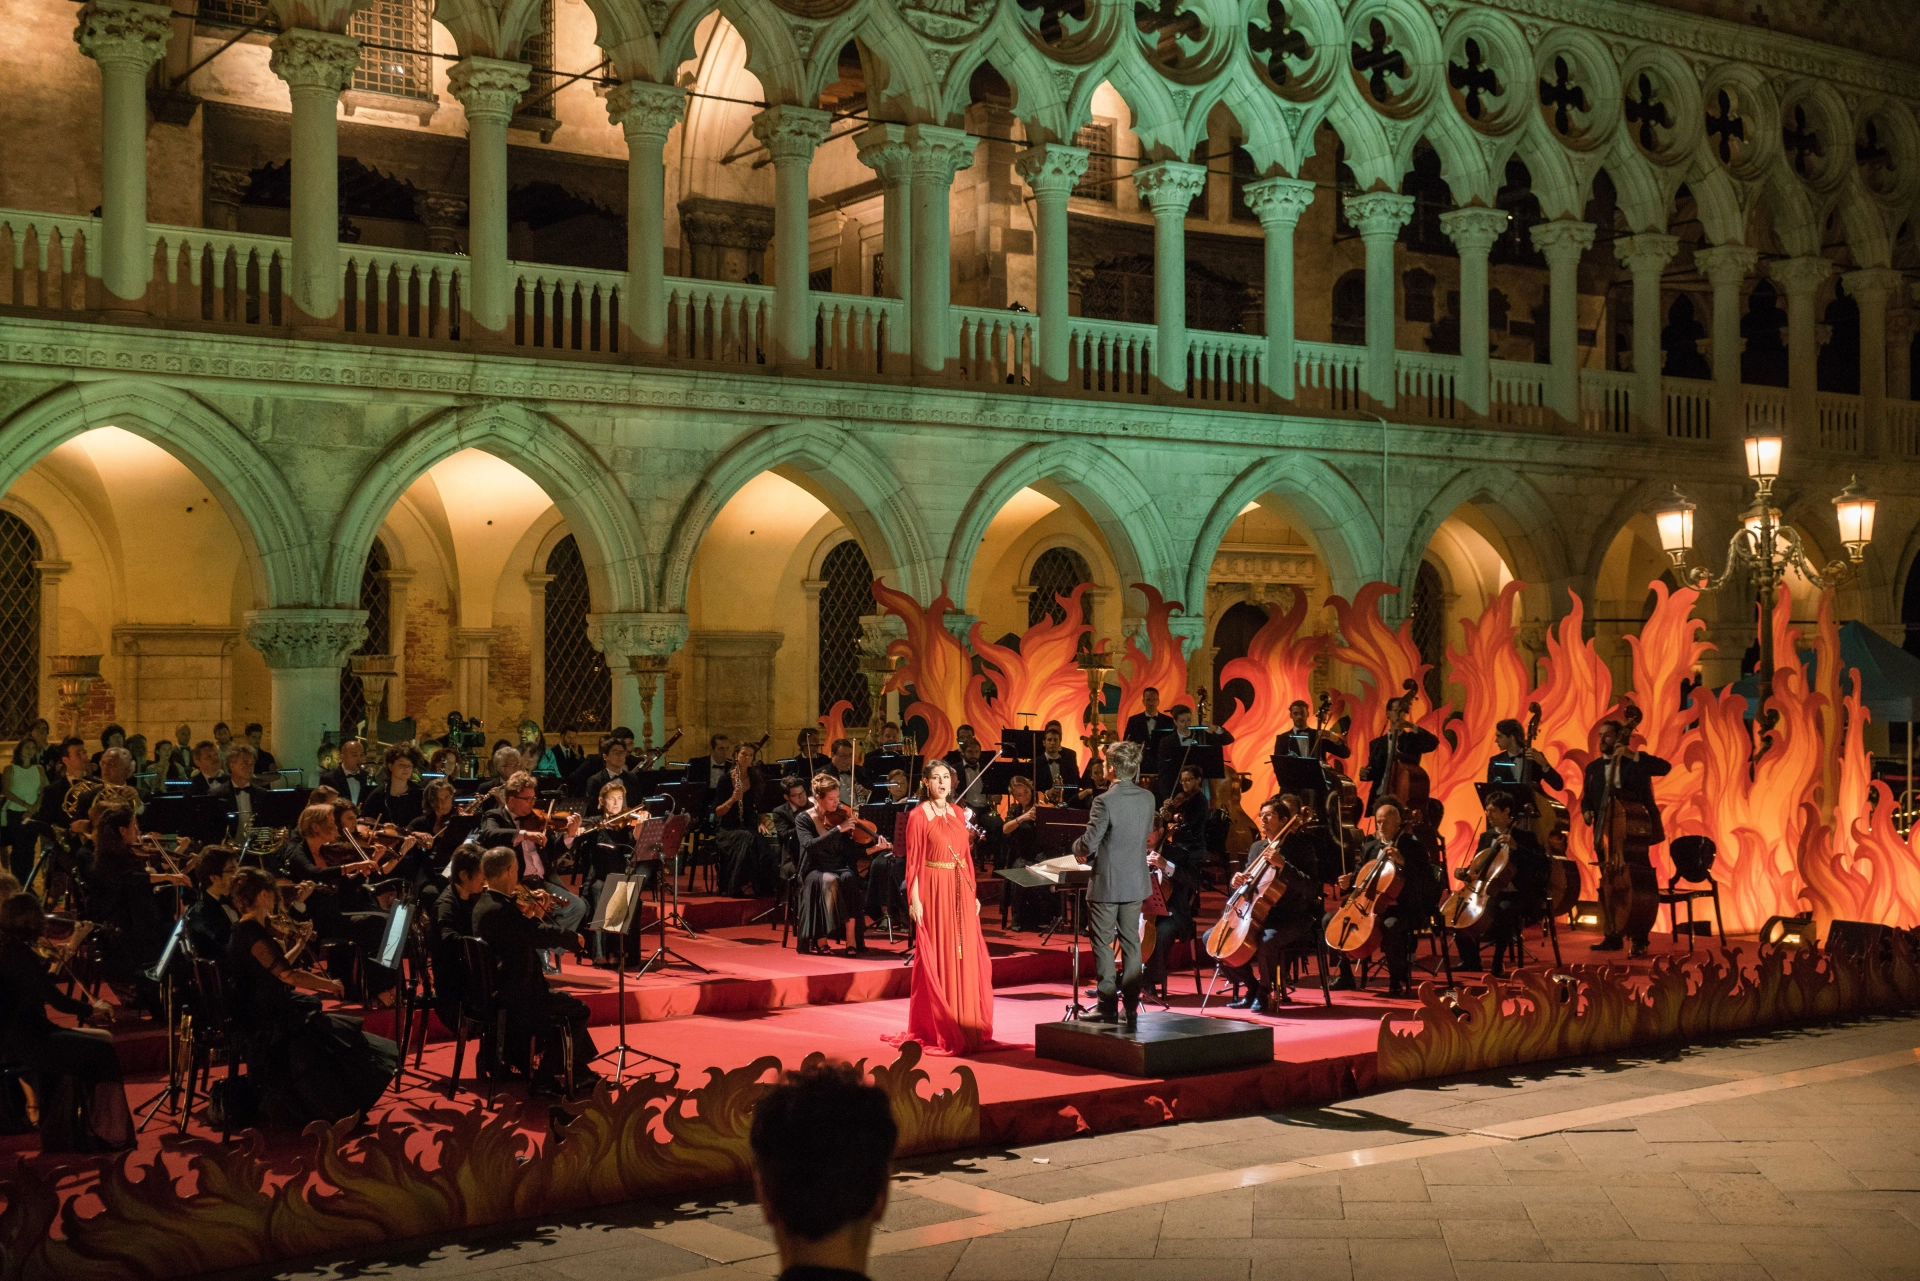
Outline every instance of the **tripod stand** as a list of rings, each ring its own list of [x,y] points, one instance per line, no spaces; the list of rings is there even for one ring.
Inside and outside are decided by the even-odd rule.
[[[684,813],[666,819],[650,818],[645,821],[636,837],[634,863],[653,862],[656,866],[655,889],[655,920],[649,928],[658,930],[658,946],[642,963],[636,974],[643,975],[656,965],[681,964],[703,974],[710,971],[670,948],[667,939],[667,930],[670,924],[678,924],[691,937],[698,937],[679,915],[677,870],[679,845],[684,836],[688,821]],[[674,881],[673,911],[668,912],[665,883],[668,878]]]
[[[617,1039],[614,1045],[596,1055],[592,1063],[611,1058],[614,1062],[614,1084],[621,1084],[627,1059],[631,1055],[643,1060],[651,1060],[678,1071],[679,1064],[629,1044],[626,1037],[627,1015],[625,1000],[625,966],[628,934],[638,913],[641,892],[639,877],[625,874],[611,874],[606,879],[606,888],[601,897],[599,917],[591,927],[605,936],[613,936],[617,960]]]
[[[154,1097],[143,1109],[137,1132],[143,1132],[146,1126],[164,1106],[169,1116],[178,1116],[180,1112],[180,1097],[183,1091],[180,1068],[181,1042],[174,959],[184,935],[185,916],[177,920],[160,962],[147,976],[160,984],[167,1026],[169,1075],[166,1089]]]
[[[668,864],[672,867],[672,910],[666,913],[660,902],[664,897],[664,884],[656,883],[657,910],[662,931],[662,950],[665,950],[664,937],[665,928],[670,925],[682,929],[691,940],[700,936],[680,911],[680,887],[678,877],[680,869],[680,850],[686,838],[689,820],[686,815],[675,815],[666,820],[661,838],[659,858],[663,875]],[[641,847],[636,840],[636,856]]]
[[[398,1063],[393,1080],[393,1089],[397,1095],[406,1077],[411,1076],[428,1085],[434,1084],[418,1067],[426,1036],[426,1021],[431,1012],[417,1000],[422,952],[413,927],[420,906],[417,896],[398,900],[390,910],[378,963],[394,970],[397,976],[393,1013],[399,1049]],[[413,1036],[416,1015],[419,1020],[420,1051],[412,1069],[406,1066],[406,1053]]]
[[[1081,1002],[1081,923],[1085,910],[1085,897],[1088,886],[1087,882],[1059,884],[1056,888],[1063,898],[1063,904],[1070,923],[1070,970],[1071,978],[1070,997],[1061,1021],[1078,1021],[1085,1018],[1090,1012]]]

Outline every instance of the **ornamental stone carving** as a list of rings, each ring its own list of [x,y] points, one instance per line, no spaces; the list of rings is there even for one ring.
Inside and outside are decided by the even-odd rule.
[[[1133,177],[1137,191],[1157,216],[1184,216],[1193,199],[1204,189],[1208,172],[1205,166],[1178,161],[1164,160],[1134,170]]]
[[[528,64],[478,57],[469,57],[456,64],[449,74],[449,91],[463,106],[470,119],[489,119],[502,124],[509,122],[530,83]]]
[[[1308,548],[1274,548],[1226,543],[1219,549],[1209,573],[1209,583],[1310,585],[1316,580],[1317,560]]]
[[[678,86],[627,81],[612,88],[605,99],[610,122],[622,127],[628,139],[652,139],[662,146],[674,125],[684,117],[687,92]]]
[[[1045,144],[1024,149],[1015,159],[1014,167],[1037,194],[1066,196],[1079,183],[1088,169],[1090,153],[1085,149],[1057,144]]]
[[[1469,207],[1440,215],[1439,221],[1442,228],[1459,250],[1487,253],[1508,224],[1511,216],[1504,210],[1481,207]]]
[[[814,151],[826,138],[831,120],[830,113],[812,108],[782,104],[766,109],[754,117],[752,125],[754,136],[763,143],[776,163],[783,161],[809,162]]]
[[[341,34],[295,29],[282,32],[271,43],[270,69],[293,89],[318,89],[337,94],[345,90],[351,83],[353,73],[360,61],[360,46],[357,39]]]
[[[857,136],[857,155],[862,164],[874,170],[883,182],[898,184],[910,181],[912,166],[912,150],[906,139],[906,127],[897,123],[874,122]]]
[[[269,670],[339,668],[367,641],[367,611],[356,609],[312,609],[291,608],[248,611],[244,616],[246,640],[261,654]]]
[[[1249,184],[1244,188],[1244,199],[1264,227],[1292,227],[1313,201],[1315,192],[1314,184],[1309,181],[1285,177],[1272,177]]]
[[[174,13],[168,6],[129,2],[125,0],[94,0],[81,9],[74,37],[83,53],[100,63],[130,66],[144,74],[147,68],[165,55],[170,38]]]
[[[689,633],[688,616],[680,612],[665,613],[636,612],[628,613],[590,614],[586,618],[588,642],[610,658],[664,657],[677,652],[686,645]]]
[[[1376,191],[1344,198],[1347,220],[1358,230],[1363,239],[1398,236],[1399,230],[1410,220],[1415,208],[1415,197],[1390,192]]]
[[[1579,254],[1595,242],[1596,228],[1594,224],[1568,219],[1538,223],[1528,230],[1534,246],[1553,264],[1558,258],[1577,262]]]
[[[929,178],[937,185],[950,185],[956,172],[971,167],[974,161],[975,140],[963,130],[927,125],[913,125],[906,132],[906,138],[911,148],[915,176]]]
[[[994,7],[993,0],[897,0],[901,15],[911,27],[922,35],[936,40],[955,41],[965,39],[980,30],[991,16]]]

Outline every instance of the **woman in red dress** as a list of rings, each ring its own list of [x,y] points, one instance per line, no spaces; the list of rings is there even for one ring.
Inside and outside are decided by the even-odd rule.
[[[954,776],[945,762],[928,763],[922,779],[923,801],[908,814],[903,842],[906,863],[905,886],[911,914],[917,929],[907,1036],[932,1053],[961,1054],[978,1051],[992,1041],[993,999],[991,966],[980,922],[971,841],[965,811],[949,801]]]

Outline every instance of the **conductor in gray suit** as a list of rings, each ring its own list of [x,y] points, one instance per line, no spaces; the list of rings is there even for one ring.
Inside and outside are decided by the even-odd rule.
[[[1108,748],[1107,760],[1115,781],[1110,788],[1093,799],[1087,831],[1074,843],[1075,858],[1094,867],[1087,895],[1092,946],[1098,979],[1098,1020],[1117,1022],[1116,994],[1124,999],[1127,1027],[1136,1026],[1141,977],[1140,932],[1142,903],[1150,894],[1147,844],[1156,810],[1153,794],[1138,785],[1141,745],[1124,741]],[[1122,964],[1117,983],[1113,943],[1118,938]]]

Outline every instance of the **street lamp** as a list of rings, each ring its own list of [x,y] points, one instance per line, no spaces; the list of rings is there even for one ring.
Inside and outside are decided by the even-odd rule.
[[[1854,478],[1834,501],[1841,540],[1848,555],[1816,569],[1796,532],[1785,524],[1771,500],[1782,457],[1784,443],[1778,435],[1756,434],[1745,437],[1744,449],[1749,477],[1756,485],[1756,501],[1730,539],[1725,569],[1716,576],[1703,567],[1686,565],[1693,547],[1694,505],[1675,488],[1669,501],[1654,513],[1660,544],[1686,585],[1704,593],[1752,579],[1763,609],[1760,631],[1759,705],[1755,712],[1764,751],[1777,714],[1768,709],[1773,687],[1773,632],[1765,615],[1789,566],[1796,569],[1815,586],[1824,590],[1850,581],[1857,575],[1873,533],[1876,503]]]

